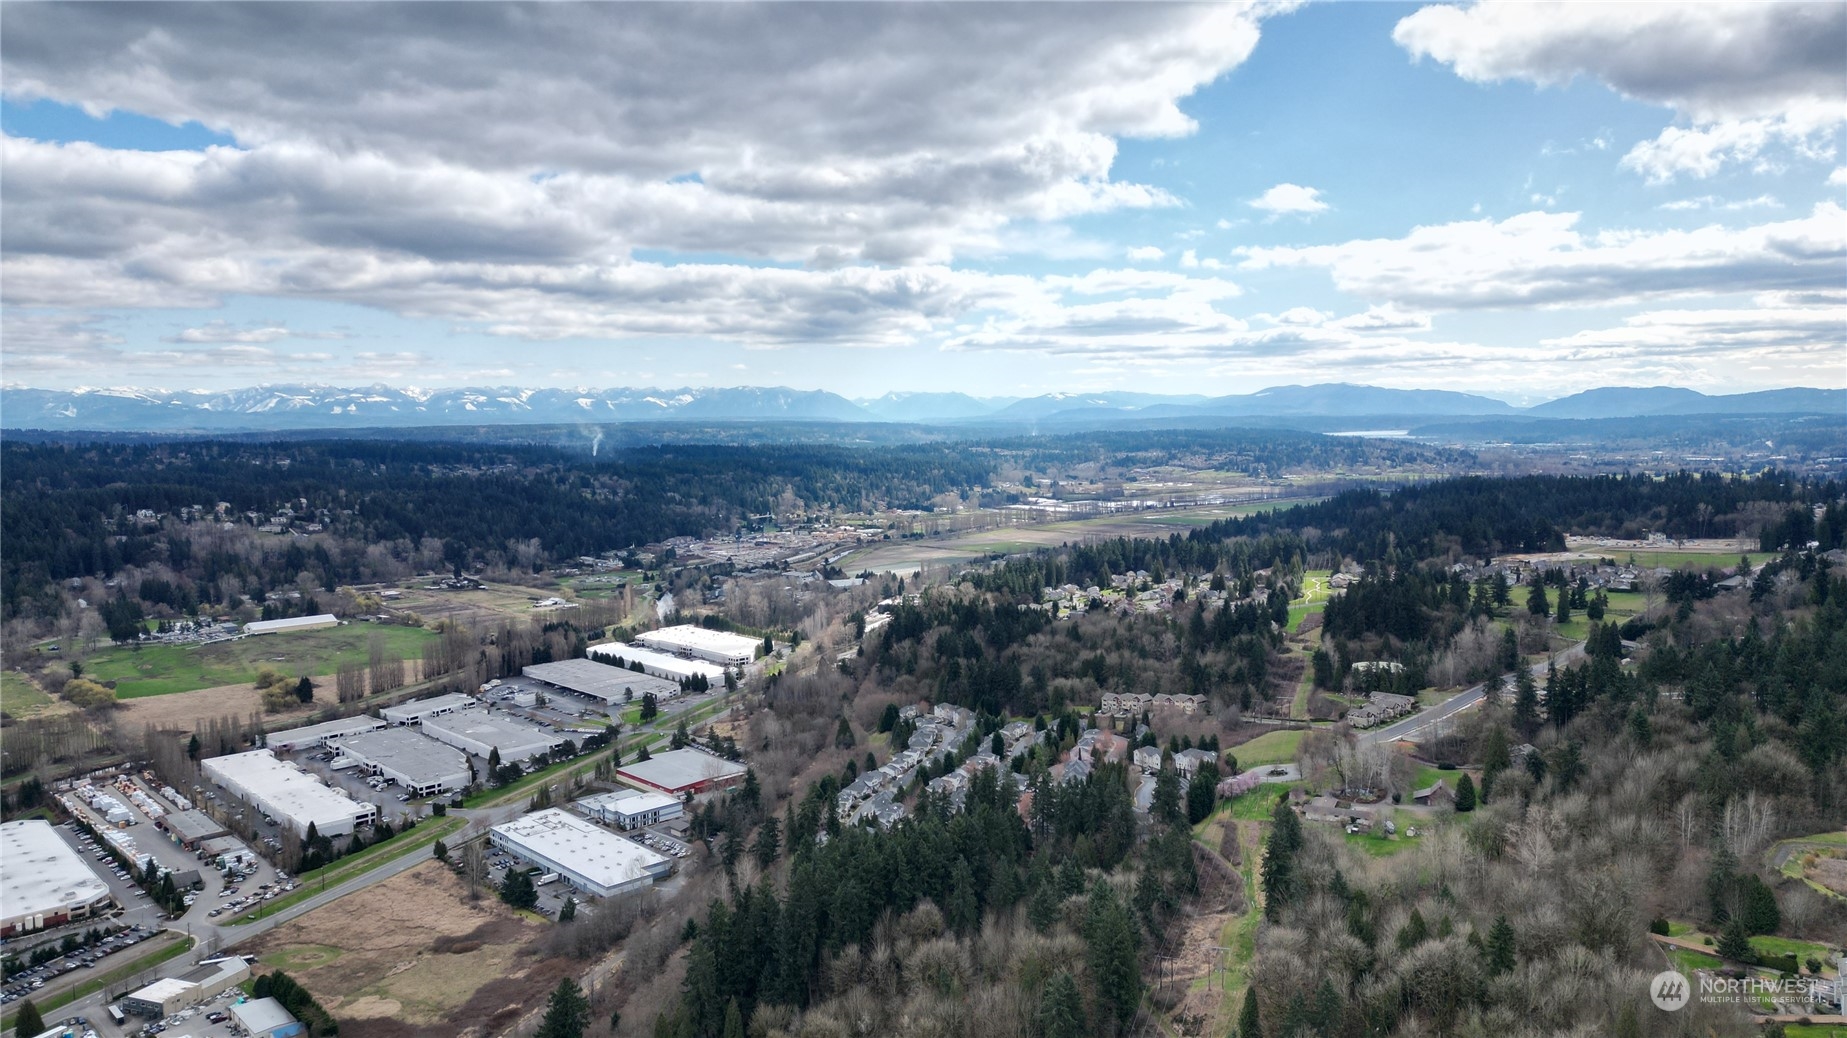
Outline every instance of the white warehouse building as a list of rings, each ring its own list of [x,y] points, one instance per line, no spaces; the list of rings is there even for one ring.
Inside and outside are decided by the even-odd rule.
[[[421,728],[424,735],[485,759],[497,748],[502,763],[518,763],[540,753],[548,753],[562,746],[564,739],[549,734],[543,730],[484,710],[471,709],[424,719]]]
[[[244,625],[243,630],[244,635],[251,635],[316,629],[337,626],[339,622],[334,614],[318,614],[318,615],[269,620],[254,621]]]
[[[271,749],[282,752],[290,752],[303,749],[325,747],[338,738],[380,729],[386,727],[386,722],[381,719],[363,715],[337,719],[271,734],[265,740],[265,745]]]
[[[51,822],[29,819],[0,823],[0,936],[12,936],[91,917],[115,905],[110,888],[78,853],[57,834]]]
[[[596,896],[605,897],[640,890],[671,872],[672,860],[563,810],[553,808],[533,813],[489,830],[491,844],[549,872],[556,872],[574,887]]]
[[[380,712],[383,719],[393,725],[416,725],[426,718],[452,713],[475,705],[475,698],[461,693],[450,693],[429,698],[416,700],[384,708]]]
[[[373,823],[377,815],[377,806],[368,802],[357,801],[323,783],[294,764],[280,760],[269,749],[260,749],[203,760],[201,766],[204,776],[304,837],[311,822],[322,836],[350,835],[357,826]]]
[[[393,727],[377,731],[343,738],[334,743],[346,757],[356,761],[371,774],[391,779],[415,797],[426,797],[465,788],[470,782],[469,763],[465,754],[459,750],[402,727]]]
[[[756,639],[727,632],[712,630],[689,624],[681,624],[637,635],[635,640],[648,647],[667,652],[684,654],[728,666],[743,666],[755,659],[762,642]]]
[[[639,662],[644,673],[676,682],[689,680],[695,676],[703,676],[712,688],[722,688],[726,672],[722,666],[701,660],[688,659],[662,652],[634,643],[612,642],[591,646],[586,650],[589,655],[614,662],[621,666]]]
[[[657,824],[682,817],[685,807],[680,799],[661,792],[623,789],[578,799],[574,804],[578,811],[593,820],[625,830]]]

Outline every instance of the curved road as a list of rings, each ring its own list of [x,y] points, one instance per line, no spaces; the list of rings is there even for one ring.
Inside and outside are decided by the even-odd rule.
[[[1428,708],[1394,723],[1362,732],[1358,739],[1363,744],[1400,741],[1419,742],[1418,733],[1449,721],[1461,712],[1477,705],[1484,699],[1488,681],[1465,690],[1440,705]],[[1579,642],[1558,653],[1530,666],[1529,670],[1536,679],[1543,676],[1548,666],[1564,666],[1583,657],[1586,643]],[[1503,686],[1514,676],[1511,672],[1495,678],[1492,683]]]

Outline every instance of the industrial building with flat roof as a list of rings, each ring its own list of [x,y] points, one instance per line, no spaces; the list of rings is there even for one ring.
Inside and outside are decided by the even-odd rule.
[[[592,656],[614,661],[623,666],[632,663],[640,663],[644,673],[679,683],[701,675],[713,687],[721,687],[725,678],[724,667],[705,661],[687,659],[631,643],[612,642],[588,647],[587,653]]]
[[[370,824],[377,816],[377,805],[351,799],[342,792],[332,789],[291,762],[280,761],[268,748],[206,759],[201,764],[204,775],[236,796],[304,836],[312,823],[320,836],[350,835],[358,825]]]
[[[662,792],[624,789],[581,798],[573,803],[576,809],[587,817],[604,824],[627,830],[656,824],[679,818],[685,811],[681,800]]]
[[[251,622],[244,625],[243,634],[250,635],[306,630],[338,626],[339,620],[332,614],[318,614],[318,615]]]
[[[417,700],[381,709],[380,713],[383,719],[393,725],[416,725],[426,718],[455,712],[475,705],[475,698],[461,693],[450,693],[430,698]]]
[[[290,752],[302,749],[326,747],[335,738],[386,728],[386,721],[373,717],[361,715],[332,720],[268,735],[264,743],[268,748],[281,752]]]
[[[153,1017],[168,1016],[212,998],[241,982],[250,975],[249,967],[240,956],[229,956],[205,961],[178,977],[160,979],[124,997],[120,1004],[124,1012]]]
[[[675,681],[592,659],[573,659],[522,667],[523,677],[611,706],[640,701],[645,694],[652,693],[662,700],[680,694],[681,688]]]
[[[292,1038],[306,1034],[306,1025],[298,1020],[272,996],[259,999],[240,1000],[229,1007],[228,1012],[249,1038]]]
[[[649,760],[631,762],[620,767],[616,774],[623,780],[675,796],[681,796],[689,792],[696,794],[729,787],[742,780],[747,770],[745,766],[695,748],[685,748],[656,755]]]
[[[649,647],[668,652],[680,653],[728,666],[742,666],[753,661],[762,645],[761,640],[721,631],[712,630],[689,624],[681,624],[637,635],[635,640]]]
[[[29,819],[0,823],[0,936],[11,936],[90,917],[115,905],[108,885],[89,867],[89,863],[58,835],[50,822]]]
[[[482,710],[472,709],[425,719],[421,727],[424,734],[469,753],[486,758],[497,748],[502,763],[515,763],[562,746],[564,740],[533,726]]]
[[[229,829],[197,809],[168,814],[162,821],[166,830],[175,843],[188,850],[195,850],[204,842],[227,834]]]
[[[638,890],[667,875],[672,867],[672,860],[565,811],[554,808],[529,814],[519,819],[489,829],[492,844],[561,877],[574,886],[601,898]]]
[[[425,797],[465,788],[470,782],[469,761],[463,752],[419,733],[396,727],[342,738],[333,743],[344,755],[356,761],[371,774],[383,776],[394,781],[415,797]]]

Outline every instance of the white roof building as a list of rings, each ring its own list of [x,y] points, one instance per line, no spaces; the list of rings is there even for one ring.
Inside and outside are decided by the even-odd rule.
[[[254,621],[244,625],[243,634],[250,635],[305,630],[337,626],[340,621],[332,614],[318,614],[318,615],[270,620]]]
[[[603,661],[604,657],[589,659],[573,659],[522,667],[522,676],[545,684],[610,706],[640,701],[649,692],[664,700],[680,693],[677,680],[635,671]]]
[[[689,747],[658,754],[646,761],[635,761],[622,765],[616,772],[622,780],[675,796],[690,792],[697,794],[732,785],[743,779],[747,770],[745,766],[699,749]]]
[[[0,823],[0,935],[9,936],[85,918],[114,904],[108,885],[89,867],[89,863],[59,836],[50,822],[29,819]]]
[[[714,663],[683,658],[633,643],[612,642],[591,646],[587,650],[590,656],[617,661],[622,665],[639,662],[644,673],[677,682],[691,679],[695,676],[702,676],[714,687],[722,686],[725,676],[724,668]]]
[[[484,710],[470,709],[425,719],[420,727],[425,735],[469,753],[486,758],[497,748],[502,763],[515,763],[562,746],[564,739],[549,734],[543,730]]]
[[[394,727],[339,739],[335,744],[346,756],[357,761],[371,773],[394,780],[414,796],[423,797],[465,788],[470,782],[469,763],[465,754],[457,749],[402,727]]]
[[[712,630],[689,624],[681,624],[637,635],[635,640],[648,647],[671,653],[680,653],[728,666],[741,666],[753,661],[762,644],[761,640],[726,632]]]
[[[496,846],[560,876],[575,886],[600,898],[642,889],[671,871],[672,860],[565,811],[553,807],[489,829],[489,839]]]
[[[386,728],[386,722],[378,718],[362,715],[353,717],[342,718],[271,734],[265,740],[266,746],[273,750],[287,752],[314,747],[324,747],[336,738]]]
[[[269,749],[262,749],[205,759],[201,764],[204,776],[304,836],[311,822],[321,836],[350,835],[358,824],[370,824],[377,816],[377,805],[352,799],[340,791],[330,788],[291,762],[280,761]]]
[[[475,698],[461,693],[451,693],[430,698],[417,700],[381,709],[380,713],[384,720],[394,725],[416,725],[426,718],[454,712],[475,705]]]
[[[681,817],[685,807],[679,799],[661,792],[624,789],[575,800],[577,809],[591,819],[626,830],[651,825]]]

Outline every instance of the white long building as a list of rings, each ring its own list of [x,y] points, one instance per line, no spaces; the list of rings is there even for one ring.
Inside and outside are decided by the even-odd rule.
[[[203,760],[201,767],[204,775],[233,795],[304,836],[311,822],[321,836],[350,835],[357,826],[372,823],[377,817],[377,805],[356,800],[328,786],[293,763],[280,760],[269,749],[260,749]]]
[[[356,761],[369,773],[393,780],[413,796],[426,797],[465,788],[470,782],[469,761],[463,752],[404,727],[392,727],[378,731],[341,738],[334,743],[345,756]]]
[[[666,652],[682,654],[728,666],[742,666],[754,660],[762,641],[727,632],[712,630],[689,624],[681,624],[637,635],[635,640],[645,646]]]
[[[673,860],[563,810],[554,808],[529,814],[489,830],[491,844],[547,871],[557,873],[573,886],[601,898],[642,889],[671,872]]]
[[[663,652],[635,643],[612,642],[591,646],[586,650],[589,655],[616,662],[620,667],[639,662],[644,673],[676,682],[686,681],[696,676],[703,676],[713,689],[722,687],[725,676],[725,668],[717,664],[701,660],[689,659]]]
[[[318,629],[337,626],[339,622],[334,614],[319,614],[311,616],[295,617],[272,620],[253,621],[244,625],[242,633],[249,635]]]
[[[304,749],[325,747],[338,738],[376,730],[386,727],[386,722],[378,718],[362,715],[341,718],[271,734],[265,739],[265,745],[273,750],[288,752]]]
[[[394,725],[416,725],[426,718],[448,714],[475,706],[475,698],[461,693],[450,693],[429,698],[416,700],[384,708],[380,712],[382,719]]]
[[[562,746],[565,740],[533,726],[482,710],[469,709],[424,719],[420,727],[423,734],[471,754],[485,758],[497,749],[502,763],[517,763],[540,753],[550,752]]]
[[[115,900],[107,884],[91,869],[89,863],[58,835],[49,821],[30,819],[0,823],[0,936],[8,937],[91,917],[113,906]]]

